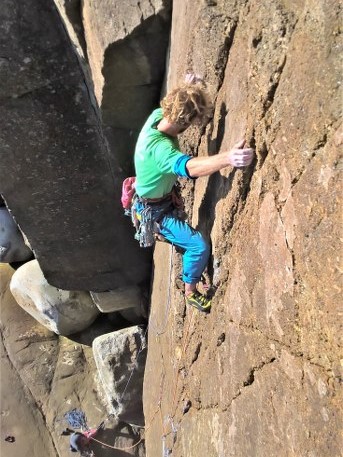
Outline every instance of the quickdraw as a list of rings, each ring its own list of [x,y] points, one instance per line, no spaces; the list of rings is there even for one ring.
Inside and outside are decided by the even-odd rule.
[[[155,242],[155,237],[156,229],[155,222],[153,216],[152,208],[150,206],[146,206],[140,214],[140,222],[138,228],[138,230],[136,229],[135,239],[139,241],[140,246],[145,248],[153,246]]]

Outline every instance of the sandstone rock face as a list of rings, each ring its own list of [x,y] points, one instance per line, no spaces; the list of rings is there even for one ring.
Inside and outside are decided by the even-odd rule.
[[[48,284],[41,270],[37,260],[32,260],[19,268],[14,274],[11,281],[11,291],[18,304],[30,314],[39,322],[50,330],[58,334],[67,335],[81,331],[90,326],[99,313],[88,292],[80,291],[68,291],[56,288]]]
[[[51,437],[45,426],[44,420],[37,407],[32,396],[23,388],[23,384],[18,374],[12,365],[1,338],[0,343],[1,365],[1,373],[2,373],[0,390],[1,396],[1,412],[2,414],[1,427],[3,437],[0,444],[0,452],[7,457],[16,457],[19,455],[40,455],[48,457],[57,457]],[[16,441],[13,443],[4,440],[9,436],[13,437]]]
[[[142,404],[141,400],[142,396],[143,378],[146,355],[146,343],[144,330],[139,326],[132,327],[100,336],[93,341],[93,351],[95,362],[97,366],[101,384],[106,396],[110,413],[114,413],[119,420],[132,424],[139,425],[143,425],[144,423]]]
[[[189,68],[204,75],[209,84],[209,90],[215,100],[213,119],[203,132],[189,132],[183,141],[186,150],[204,156],[227,150],[242,137],[257,150],[257,159],[248,170],[224,170],[208,178],[196,180],[192,221],[211,238],[213,255],[209,267],[217,286],[211,313],[207,316],[185,308],[181,292],[174,288],[180,259],[174,255],[171,288],[173,294],[166,320],[167,286],[170,273],[159,266],[165,265],[166,248],[158,244],[155,254],[155,274],[149,332],[149,348],[144,388],[144,408],[147,431],[147,455],[160,455],[163,448],[171,450],[173,455],[227,457],[304,455],[314,457],[328,457],[341,454],[339,435],[342,394],[340,387],[339,310],[341,283],[339,262],[341,221],[340,152],[342,145],[342,132],[339,121],[341,92],[339,62],[339,5],[335,1],[283,2],[234,1],[174,2],[169,75],[169,87],[175,86]],[[155,419],[156,414],[162,416],[162,422]]]
[[[211,238],[213,251],[209,269],[217,288],[209,316],[185,308],[183,296],[176,286],[181,260],[165,244],[157,244],[149,335],[149,354],[145,373],[144,402],[147,454],[198,457],[294,456],[325,457],[340,455],[341,404],[339,342],[341,222],[341,191],[339,178],[343,137],[339,121],[341,108],[340,23],[340,2],[319,0],[261,2],[257,0],[197,0],[190,2],[174,0],[172,36],[168,74],[168,88],[174,87],[190,69],[205,76],[214,106],[213,118],[204,129],[187,131],[181,143],[185,151],[205,156],[228,150],[241,136],[256,149],[257,159],[248,170],[224,170],[184,188],[193,223]],[[79,44],[77,59],[50,3],[26,0],[15,4],[6,0],[1,4],[2,23],[0,69],[1,163],[6,169],[1,175],[0,192],[29,240],[49,283],[66,290],[90,290],[99,292],[148,282],[150,253],[139,249],[120,207],[120,179],[129,171],[136,132],[158,97],[167,40],[169,2],[56,1]],[[105,418],[105,402],[124,421],[142,424],[141,395],[145,353],[138,355],[145,334],[139,327],[115,333],[108,322],[103,329],[91,327],[70,339],[59,337],[38,324],[13,301],[8,292],[1,292],[1,332],[4,343],[4,368],[28,400],[27,421],[36,420],[45,442],[39,447],[17,438],[23,452],[37,449],[49,457],[68,455],[68,439],[61,435],[64,413],[77,406],[85,411],[92,427]],[[130,447],[138,438],[129,426],[122,423],[103,432],[104,442],[119,444],[123,434],[130,434]],[[93,380],[96,369],[90,346],[95,336],[100,338],[93,344],[101,381]],[[101,457],[113,455],[113,450],[98,446],[94,451]],[[140,446],[122,452],[139,456],[145,451]],[[8,428],[13,428],[8,410],[1,412]],[[169,273],[165,259],[172,255],[173,269]],[[19,430],[25,430],[25,422],[17,418]]]
[[[2,169],[0,191],[17,222],[27,237],[49,283],[64,290],[87,290],[102,291],[125,285],[149,282],[151,252],[141,250],[133,238],[133,228],[124,216],[120,203],[121,184],[123,176],[104,136],[91,85],[81,67],[52,2],[27,0],[14,4],[9,1],[3,2],[0,13],[3,26],[0,41],[3,50],[0,59],[0,76],[1,80],[0,99],[0,116],[4,121],[0,133]]]
[[[94,394],[96,390],[94,381],[91,374],[93,370],[91,349],[66,339],[61,339],[36,321],[17,304],[10,292],[9,286],[14,270],[3,264],[0,269],[1,301],[1,333],[9,365],[18,376],[18,393],[23,392],[30,400],[26,402],[36,416],[35,429],[44,439],[40,438],[36,439],[34,434],[23,442],[20,436],[16,435],[17,426],[27,430],[30,420],[15,410],[9,410],[8,419],[15,413],[16,423],[13,430],[7,422],[2,422],[2,426],[8,427],[8,435],[14,434],[16,438],[16,444],[22,452],[16,446],[16,455],[26,455],[26,450],[32,448],[32,456],[40,445],[46,444],[46,456],[67,455],[69,446],[68,439],[59,435],[67,424],[63,420],[64,413],[74,408],[81,408],[86,411],[91,424],[95,425],[101,421],[105,412],[99,413],[101,405]],[[17,397],[17,391],[5,390],[6,386],[2,383],[5,396],[10,396],[15,403]],[[18,405],[18,411],[23,411],[25,401]],[[84,398],[80,405],[80,397]],[[90,406],[96,404],[97,408]],[[2,371],[4,377],[6,372]]]
[[[32,256],[32,251],[25,243],[23,236],[8,210],[4,205],[0,209],[0,262],[6,263],[19,262],[27,260]]]

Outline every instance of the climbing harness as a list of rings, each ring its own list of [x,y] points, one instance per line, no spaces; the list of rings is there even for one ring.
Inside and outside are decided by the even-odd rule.
[[[153,216],[152,208],[150,206],[146,206],[140,214],[140,222],[138,228],[135,235],[135,240],[139,241],[140,247],[150,247],[154,245],[155,241],[154,233],[156,232],[157,227],[155,227],[155,222]]]
[[[174,207],[171,194],[168,195],[160,199],[146,199],[142,198],[137,195],[134,196],[131,211],[132,222],[136,230],[135,239],[139,241],[140,247],[152,247],[155,243],[156,239],[160,239],[160,229],[159,224],[165,214],[171,213],[174,211]]]
[[[124,214],[131,217],[132,223],[136,231],[135,238],[143,248],[152,247],[155,243],[156,239],[166,241],[160,233],[159,223],[165,214],[171,213],[176,217],[184,221],[187,216],[184,210],[184,204],[178,184],[175,184],[171,192],[159,198],[146,198],[138,196],[135,192],[136,181],[136,177],[128,177],[123,181],[122,188],[121,202],[124,210]]]

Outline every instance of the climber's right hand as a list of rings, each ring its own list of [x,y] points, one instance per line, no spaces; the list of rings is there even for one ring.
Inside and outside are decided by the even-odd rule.
[[[237,167],[239,168],[249,166],[253,160],[255,153],[253,149],[244,147],[245,143],[244,138],[234,145],[234,146],[229,152],[228,156],[229,162],[233,167]]]

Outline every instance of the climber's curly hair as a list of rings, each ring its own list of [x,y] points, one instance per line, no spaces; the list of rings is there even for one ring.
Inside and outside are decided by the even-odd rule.
[[[208,119],[211,108],[210,102],[202,84],[196,83],[198,84],[184,84],[173,90],[164,97],[160,103],[163,112],[163,116],[167,118],[170,123],[177,124],[183,127],[187,127],[192,124],[204,124]]]

